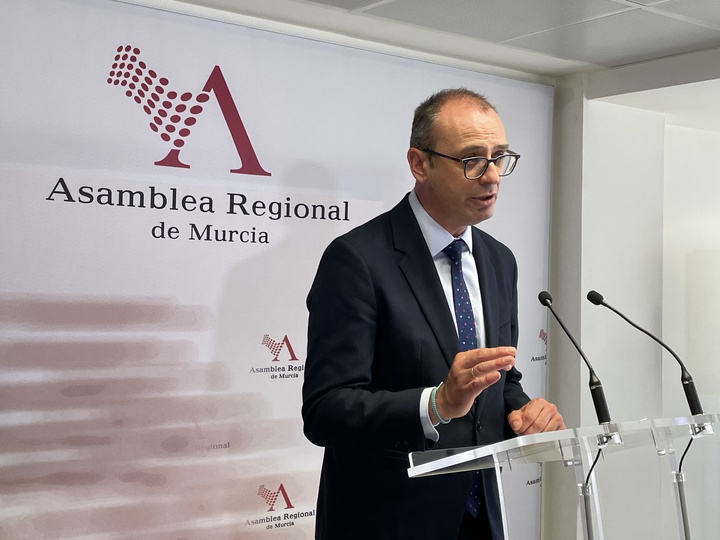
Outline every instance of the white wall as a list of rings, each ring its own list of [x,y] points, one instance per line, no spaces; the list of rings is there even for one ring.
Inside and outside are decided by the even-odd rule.
[[[663,334],[676,353],[683,359],[694,378],[705,410],[710,413],[720,411],[720,368],[716,360],[720,355],[720,342],[716,339],[720,322],[720,215],[720,134],[672,126],[668,126],[666,140],[665,171],[664,269],[665,277],[664,292]],[[675,361],[668,355],[664,392],[663,414],[668,415],[684,414],[687,408],[679,383],[680,372]]]
[[[553,209],[553,234],[558,228],[565,237],[574,230],[577,244],[554,245],[552,252],[551,292],[557,289],[554,306],[579,341],[602,382],[612,419],[618,422],[660,416],[662,363],[657,346],[604,308],[594,306],[584,299],[588,290],[595,289],[604,294],[608,302],[631,313],[651,329],[660,331],[660,302],[662,290],[662,197],[664,120],[660,115],[593,101],[582,103],[582,143],[580,175],[557,179],[562,192],[579,192],[567,210],[556,205]],[[654,520],[627,520],[627,515],[652,516],[660,503],[658,472],[659,462],[639,451],[610,455],[598,464],[596,473],[606,538],[660,538],[659,524]],[[571,427],[598,424],[588,388],[588,372],[577,352],[556,342],[568,342],[558,325],[550,325],[551,357],[548,362],[551,380],[555,379],[559,371],[571,370],[576,380],[550,384],[551,399],[561,402],[561,407],[576,407],[565,413]],[[554,526],[545,528],[545,538],[568,538],[579,521],[568,518],[560,522],[561,508],[555,508]],[[572,490],[567,472],[555,470],[556,490]],[[564,158],[566,139],[556,139],[556,157]],[[575,90],[581,94],[584,81],[578,81]],[[570,496],[566,494],[564,505],[570,504]],[[554,496],[546,490],[546,497]]]
[[[613,420],[625,421],[649,417],[686,416],[689,412],[680,383],[679,366],[653,342],[606,309],[592,305],[584,298],[590,288],[601,292],[606,301],[673,346],[693,374],[706,412],[717,413],[720,408],[720,373],[716,335],[720,319],[720,287],[716,285],[720,270],[720,160],[718,153],[720,135],[667,126],[663,114],[633,109],[593,99],[666,86],[670,78],[677,85],[716,77],[706,53],[671,59],[594,74],[562,78],[556,86],[550,284],[555,307],[582,345],[603,383]],[[605,539],[678,539],[675,503],[667,459],[634,450],[609,456],[596,469],[604,522]],[[587,370],[558,325],[549,323],[548,396],[560,406],[570,427],[597,423],[587,387]],[[692,538],[714,538],[720,525],[717,509],[720,444],[717,436],[695,442],[684,465]],[[543,539],[582,538],[578,514],[567,510],[577,505],[577,493],[572,472],[555,463],[544,470]]]
[[[582,200],[583,134],[583,122],[585,111],[585,76],[575,76],[562,79],[556,87],[553,142],[554,146],[551,213],[549,287],[556,303],[563,304],[566,323],[573,333],[579,334],[580,303],[575,301],[581,293]],[[583,426],[581,398],[583,394],[579,381],[584,372],[568,339],[557,339],[561,330],[548,314],[548,330],[547,395],[558,407],[563,415],[567,426]],[[576,513],[578,507],[574,471],[558,462],[552,462],[543,467],[542,525],[542,539],[568,539],[577,537],[579,526]]]
[[[717,338],[720,325],[720,180],[720,134],[672,126],[667,126],[665,143],[664,231],[663,338],[683,361],[694,379],[705,412],[716,413],[720,410],[720,343]],[[720,527],[720,514],[716,511],[720,494],[720,442],[717,436],[696,442],[688,453],[684,467],[688,491],[688,511],[694,527],[692,531],[698,538],[715,538]],[[687,405],[680,385],[680,370],[675,360],[666,353],[663,381],[663,416],[669,417],[687,414]]]
[[[623,421],[660,416],[661,352],[658,346],[605,308],[592,305],[584,297],[591,288],[604,295],[607,302],[653,332],[661,332],[662,264],[663,161],[664,119],[660,114],[589,100],[585,124],[583,192],[582,341],[585,350],[603,384],[613,420]]]
[[[662,267],[663,156],[664,118],[659,114],[589,100],[585,122],[582,267],[583,299],[588,290],[595,289],[606,297],[606,301],[652,332],[661,333]],[[660,417],[662,356],[659,346],[608,310],[585,301],[582,310],[582,343],[602,382],[613,419],[618,422]],[[660,520],[651,519],[660,505],[661,463],[649,448],[613,455],[599,464],[597,472],[606,538],[661,538]],[[628,516],[645,516],[647,519],[628,519]]]

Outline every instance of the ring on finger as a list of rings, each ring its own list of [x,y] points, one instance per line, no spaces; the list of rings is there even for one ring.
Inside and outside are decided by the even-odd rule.
[[[471,369],[471,373],[473,377],[473,378],[477,378],[477,376],[474,372],[474,367],[476,366],[472,366]]]

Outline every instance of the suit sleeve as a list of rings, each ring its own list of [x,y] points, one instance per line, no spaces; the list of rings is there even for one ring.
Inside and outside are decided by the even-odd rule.
[[[368,448],[404,451],[425,449],[426,442],[418,412],[422,388],[391,391],[374,386],[373,379],[374,360],[383,353],[377,341],[378,307],[376,278],[371,270],[365,257],[343,236],[331,243],[323,255],[307,301],[309,313],[308,330],[308,353],[306,361],[302,412],[306,437],[314,444],[327,447]]]

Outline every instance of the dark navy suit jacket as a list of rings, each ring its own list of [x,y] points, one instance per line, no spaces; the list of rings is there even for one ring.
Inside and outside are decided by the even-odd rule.
[[[434,540],[455,539],[464,510],[472,473],[458,473],[422,478],[408,478],[408,452],[437,448],[466,447],[493,443],[513,436],[505,417],[530,400],[521,388],[519,371],[502,372],[502,379],[479,395],[474,409],[464,417],[438,427],[440,438],[436,444],[426,438],[420,420],[419,407],[422,390],[443,382],[458,350],[456,329],[431,256],[406,196],[396,207],[333,241],[324,253],[307,300],[309,312],[308,347],[303,394],[304,433],[311,442],[325,448],[318,499],[316,538],[334,540],[421,539]],[[480,230],[473,228],[473,254],[477,263],[488,347],[517,345],[517,266],[511,250]],[[489,497],[497,499],[493,473],[484,487]]]

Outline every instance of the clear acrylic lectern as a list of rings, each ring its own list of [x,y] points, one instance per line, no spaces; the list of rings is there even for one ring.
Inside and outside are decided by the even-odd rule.
[[[524,436],[481,447],[438,450],[410,453],[410,478],[473,470],[494,468],[497,475],[505,540],[513,540],[508,525],[503,486],[502,467],[512,469],[514,464],[561,462],[567,467],[574,467],[578,491],[578,502],[583,522],[584,537],[588,540],[604,540],[601,514],[594,468],[601,451],[605,454],[617,453],[632,448],[646,448],[649,456],[658,456],[667,462],[667,482],[672,484],[676,502],[680,540],[691,540],[685,497],[685,478],[676,455],[687,449],[689,443],[698,438],[714,435],[720,425],[720,417],[716,414],[701,414],[696,416],[614,423]]]

